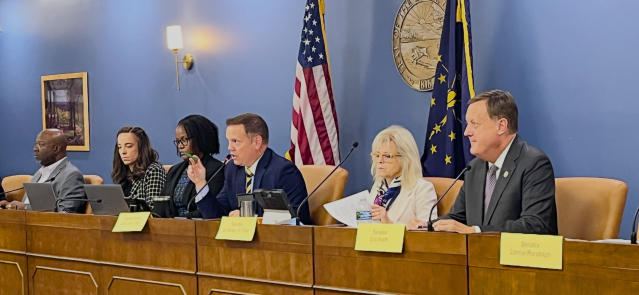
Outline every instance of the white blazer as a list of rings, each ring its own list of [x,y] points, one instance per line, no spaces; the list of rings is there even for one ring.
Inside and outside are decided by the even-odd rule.
[[[437,197],[434,187],[432,183],[422,178],[419,178],[414,188],[410,190],[407,190],[402,187],[400,193],[392,204],[390,209],[387,213],[387,217],[394,223],[402,223],[407,224],[413,217],[424,221],[428,221],[428,216],[432,206],[436,203]],[[378,191],[379,183],[375,183],[372,188],[369,195],[369,199],[370,203],[373,203]],[[433,211],[432,218],[434,221],[438,216],[436,207]]]

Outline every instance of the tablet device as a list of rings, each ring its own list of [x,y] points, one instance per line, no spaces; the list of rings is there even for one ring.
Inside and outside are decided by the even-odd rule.
[[[24,183],[24,187],[29,201],[30,206],[32,211],[54,211],[57,197],[55,192],[51,183]]]
[[[291,205],[288,200],[286,194],[283,189],[267,190],[258,189],[253,192],[254,197],[257,202],[263,209],[278,210],[285,210],[290,212],[292,218],[295,218],[297,216]]]
[[[123,212],[129,212],[129,207],[126,202],[122,187],[119,185],[84,185],[85,191],[88,199],[99,199],[103,201],[99,203],[91,203],[91,207],[94,215],[118,215]]]

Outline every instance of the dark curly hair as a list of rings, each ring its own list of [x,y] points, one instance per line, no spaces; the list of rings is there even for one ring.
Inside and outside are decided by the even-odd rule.
[[[206,117],[199,115],[189,115],[178,122],[178,126],[182,126],[186,132],[187,136],[191,139],[191,143],[195,148],[194,152],[199,152],[205,155],[212,156],[219,153],[220,146],[219,139],[218,127]],[[180,155],[179,149],[177,150],[178,157]]]
[[[158,162],[159,156],[158,154],[151,146],[149,138],[145,131],[139,127],[126,126],[118,131],[116,138],[116,142],[114,151],[112,179],[114,184],[124,184],[127,180],[131,183],[144,178],[147,168],[152,164]],[[132,169],[122,161],[119,152],[117,141],[117,136],[123,133],[132,133],[137,137],[139,155]]]

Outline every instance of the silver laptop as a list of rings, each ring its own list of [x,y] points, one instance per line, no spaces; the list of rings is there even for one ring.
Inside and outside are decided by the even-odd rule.
[[[24,188],[27,194],[32,211],[53,211],[56,205],[56,201],[57,197],[55,192],[51,183],[24,183]]]
[[[88,199],[100,199],[101,203],[93,202],[90,204],[94,215],[118,215],[123,212],[129,212],[129,207],[126,202],[122,187],[119,185],[84,185],[85,191]]]

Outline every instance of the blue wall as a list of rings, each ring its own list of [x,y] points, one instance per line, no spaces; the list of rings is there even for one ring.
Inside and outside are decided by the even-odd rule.
[[[139,125],[147,130],[164,163],[178,162],[172,143],[176,122],[185,115],[199,113],[208,116],[223,129],[226,118],[245,112],[257,112],[266,119],[271,129],[271,146],[281,155],[288,149],[293,82],[304,1],[145,0],[131,1],[68,0],[64,1],[4,0],[0,4],[0,133],[5,141],[0,147],[0,175],[31,174],[38,168],[31,151],[35,137],[41,128],[40,79],[42,75],[85,71],[89,73],[91,129],[91,152],[73,152],[68,156],[86,174],[99,174],[109,182],[115,134],[123,125]],[[545,150],[553,162],[557,176],[596,176],[620,179],[630,184],[630,192],[621,232],[623,237],[629,236],[631,216],[639,201],[636,195],[639,173],[630,167],[639,160],[632,147],[638,142],[632,134],[633,113],[639,104],[632,96],[639,60],[633,53],[639,44],[639,36],[631,33],[639,23],[633,12],[639,10],[639,3],[623,1],[623,9],[602,1],[530,2],[495,0],[472,3],[476,91],[500,88],[513,92],[520,108],[520,133],[529,142]],[[403,125],[413,132],[420,148],[423,144],[430,94],[409,89],[398,75],[392,60],[391,41],[392,25],[401,0],[326,0],[326,21],[334,91],[340,123],[342,153],[347,152],[352,141],[360,141],[360,148],[345,165],[350,173],[347,194],[370,188],[369,156],[371,140],[378,131],[391,124]],[[193,53],[196,62],[193,71],[181,70],[181,91],[176,90],[172,52],[166,48],[165,27],[171,24],[182,24],[185,45],[181,53]]]

